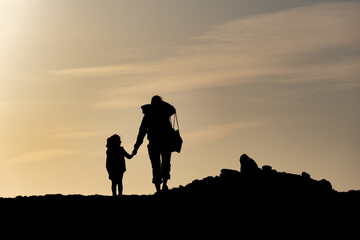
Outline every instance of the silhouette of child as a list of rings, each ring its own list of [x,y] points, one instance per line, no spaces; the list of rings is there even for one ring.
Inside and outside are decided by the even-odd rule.
[[[107,139],[107,146],[106,144],[107,149],[106,154],[107,154],[106,163],[106,168],[109,175],[109,179],[113,182],[111,187],[113,196],[116,196],[116,187],[118,187],[119,196],[122,196],[123,186],[122,181],[124,172],[126,171],[125,158],[131,159],[135,154],[128,154],[125,149],[121,145],[121,140],[119,135],[115,134]]]

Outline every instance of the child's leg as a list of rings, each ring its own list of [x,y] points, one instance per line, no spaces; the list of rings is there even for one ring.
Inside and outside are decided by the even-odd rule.
[[[122,182],[123,176],[123,172],[120,177],[119,175],[120,179],[119,177],[120,181],[118,183],[118,188],[119,196],[122,196],[123,190],[123,186]]]
[[[116,181],[113,181],[112,179],[112,186],[111,184],[112,194],[114,196],[116,196]]]

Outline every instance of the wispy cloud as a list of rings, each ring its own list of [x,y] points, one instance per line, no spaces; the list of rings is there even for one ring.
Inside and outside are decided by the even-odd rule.
[[[94,137],[96,137],[104,134],[103,132],[95,130],[80,130],[72,128],[60,128],[56,129],[52,129],[49,133],[49,136],[52,137],[57,138],[76,139]]]
[[[125,97],[119,96],[113,96],[112,99],[109,99],[109,97],[104,97],[105,99],[97,101],[92,105],[96,108],[110,108],[108,109],[115,108],[120,108],[133,107],[140,106],[145,103],[140,99],[133,98],[129,96]]]
[[[150,68],[152,67],[148,65],[134,64],[132,65],[130,64],[126,65],[104,66],[90,67],[80,68],[66,69],[62,69],[49,72],[48,74],[55,75],[63,76],[80,77],[85,77],[116,75],[129,75],[143,73],[153,72],[153,69]]]
[[[210,31],[194,38],[193,43],[177,50],[172,56],[158,61],[127,65],[92,67],[88,68],[59,70],[51,73],[59,76],[78,77],[95,77],[99,78],[111,76],[113,80],[109,86],[98,91],[99,97],[95,105],[99,107],[124,107],[133,102],[125,99],[136,96],[149,95],[156,93],[171,93],[195,90],[201,88],[208,88],[237,85],[255,81],[274,81],[283,82],[306,81],[337,81],[340,88],[349,87],[360,87],[358,80],[360,76],[360,33],[357,29],[360,21],[360,2],[336,2],[315,5],[287,10],[280,12],[253,16],[248,18],[234,20],[215,27]]]
[[[251,122],[240,122],[224,124],[213,125],[205,126],[204,127],[200,129],[195,131],[182,133],[182,135],[184,139],[188,145],[195,145],[205,143],[211,141],[213,141],[224,138],[230,134],[234,134],[234,132],[238,131],[238,130],[251,127],[255,127],[261,125],[262,123],[257,121],[253,121]]]
[[[70,156],[77,153],[76,152],[76,151],[68,149],[52,148],[54,149],[49,149],[36,151],[28,152],[20,155],[14,158],[7,161],[3,161],[2,164],[17,163],[32,162],[47,161],[65,157]]]

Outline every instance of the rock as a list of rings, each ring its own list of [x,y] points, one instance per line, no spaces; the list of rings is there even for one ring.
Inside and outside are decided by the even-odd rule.
[[[308,173],[304,172],[303,171],[301,175],[304,179],[308,180],[311,179],[310,175]]]
[[[239,175],[239,171],[230,169],[222,169],[221,172],[220,177],[235,177]]]
[[[319,181],[320,189],[322,189],[326,191],[330,191],[329,192],[333,190],[332,187],[331,183],[325,179],[323,179]]]
[[[272,169],[272,167],[268,165],[263,165],[262,170],[264,173],[271,173]]]
[[[258,166],[254,160],[249,157],[245,154],[243,154],[240,158],[240,162],[241,166],[240,171],[241,169],[241,173],[251,175],[256,174],[261,170],[258,167]]]

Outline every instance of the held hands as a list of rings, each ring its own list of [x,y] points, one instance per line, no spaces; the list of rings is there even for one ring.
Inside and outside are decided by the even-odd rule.
[[[129,160],[133,158],[137,153],[137,149],[134,148],[133,152],[127,157]]]
[[[137,154],[138,149],[134,148],[131,155],[134,156]]]
[[[134,148],[132,152],[131,157],[135,156],[137,153],[139,147],[140,146],[136,144],[135,143]]]

